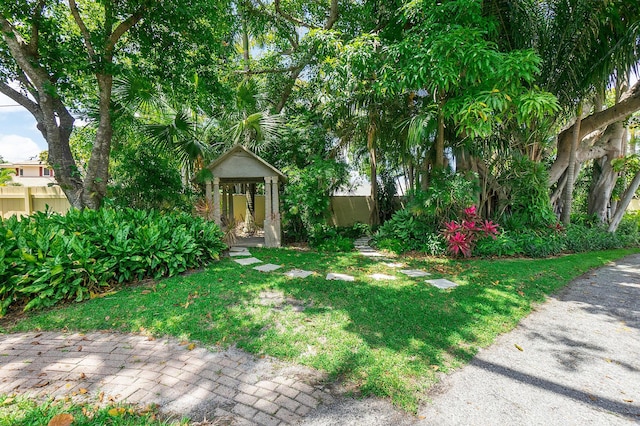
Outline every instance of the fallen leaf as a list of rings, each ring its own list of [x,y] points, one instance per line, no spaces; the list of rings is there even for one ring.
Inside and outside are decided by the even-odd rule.
[[[5,399],[3,403],[4,405],[8,405],[14,402],[15,399],[11,397],[6,399]]]
[[[635,402],[631,399],[623,399],[623,401],[628,403],[632,403]]]
[[[85,373],[80,373],[79,379],[85,379],[86,377]]]
[[[100,392],[98,396],[99,403],[100,402],[102,402],[104,398],[104,392]]]
[[[514,345],[519,351],[523,351],[523,348],[517,344]]]
[[[184,346],[189,344],[189,342],[187,341],[182,341],[178,344],[181,346]]]
[[[149,294],[153,291],[149,290],[144,290],[140,292],[142,293],[140,294],[145,295]]]
[[[125,409],[121,407],[119,408],[115,408],[115,407],[109,410],[108,411],[108,415],[112,416],[113,417],[117,417],[121,416],[125,413]]]
[[[195,350],[196,344],[194,343],[192,343],[188,345],[187,348],[190,351],[192,351],[194,348]]]
[[[597,401],[597,397],[596,397],[592,395],[588,395],[589,399],[593,401]]]
[[[73,423],[74,419],[73,415],[69,414],[59,414],[55,416],[48,422],[48,426],[69,426]]]
[[[49,383],[49,381],[43,381],[45,382],[41,382],[35,385],[34,387],[39,388],[41,388],[47,386]]]
[[[77,349],[78,352],[82,351],[83,348],[80,344]]]
[[[80,388],[79,391],[80,394],[86,394],[88,391],[88,389],[84,388]]]
[[[37,341],[34,341],[29,344],[33,345],[39,345],[41,344]]]

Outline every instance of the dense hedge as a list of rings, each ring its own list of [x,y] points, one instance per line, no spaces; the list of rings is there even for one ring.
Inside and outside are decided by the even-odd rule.
[[[498,257],[511,256],[545,257],[567,252],[581,252],[639,246],[640,242],[640,215],[627,213],[616,233],[609,233],[605,227],[595,224],[574,224],[565,229],[559,226],[536,229],[516,229],[504,230],[495,238],[488,237],[478,240],[473,252],[474,256]],[[441,231],[428,224],[420,217],[407,210],[402,210],[394,214],[393,218],[380,227],[374,238],[376,247],[398,253],[417,251],[432,255],[443,255],[447,247]]]
[[[214,224],[186,214],[162,214],[158,212],[127,209],[102,209],[98,210],[72,210],[65,215],[38,213],[20,220],[14,217],[0,222],[0,316],[14,303],[26,303],[25,309],[50,306],[62,300],[82,300],[114,284],[143,279],[174,275],[216,259],[225,246],[220,229]]]

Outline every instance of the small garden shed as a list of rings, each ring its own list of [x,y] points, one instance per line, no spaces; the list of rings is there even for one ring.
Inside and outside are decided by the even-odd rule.
[[[207,166],[213,176],[212,181],[207,184],[207,200],[213,207],[213,220],[221,227],[223,218],[233,218],[233,187],[238,184],[264,183],[264,207],[265,211],[263,224],[264,234],[264,246],[269,247],[281,247],[281,224],[279,195],[280,183],[287,182],[284,174],[264,160],[246,148],[240,145],[236,145]]]

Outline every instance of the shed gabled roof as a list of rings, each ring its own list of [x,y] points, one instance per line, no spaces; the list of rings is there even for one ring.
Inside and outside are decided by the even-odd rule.
[[[283,173],[258,156],[241,145],[236,145],[230,149],[219,157],[208,166],[214,176],[219,178],[224,181],[233,181],[254,180],[265,177],[278,176],[281,181],[286,182],[286,178]]]

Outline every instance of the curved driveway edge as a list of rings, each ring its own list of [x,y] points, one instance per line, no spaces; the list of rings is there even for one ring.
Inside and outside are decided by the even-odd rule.
[[[469,365],[445,378],[431,393],[432,403],[425,405],[419,414],[424,425],[461,425],[465,424],[492,425],[619,425],[640,424],[640,255],[636,254],[582,276],[523,320],[515,330],[499,337],[491,347],[481,350]]]
[[[144,336],[110,333],[67,334],[47,332],[4,335],[0,337],[0,393],[30,395],[36,397],[70,398],[77,401],[123,402],[142,405],[157,404],[161,412],[179,419],[186,416],[198,421],[205,419],[226,419],[233,424],[277,425],[294,423],[323,403],[331,403],[334,397],[320,384],[324,377],[312,369],[281,363],[269,357],[257,358],[240,350],[232,349],[216,352],[171,340],[151,340]]]

